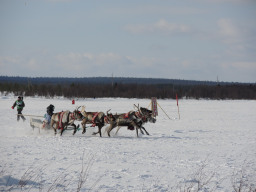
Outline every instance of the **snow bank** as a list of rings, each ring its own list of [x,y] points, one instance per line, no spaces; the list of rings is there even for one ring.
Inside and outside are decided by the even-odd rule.
[[[50,187],[54,188],[58,191],[75,191],[78,187],[78,180],[82,169],[89,167],[87,180],[80,191],[88,191],[91,187],[93,191],[177,191],[181,188],[196,184],[197,179],[203,181],[212,176],[207,184],[203,186],[205,190],[222,191],[233,191],[232,182],[240,174],[239,170],[244,169],[243,173],[250,183],[255,183],[256,179],[256,128],[256,101],[229,101],[187,100],[179,100],[181,119],[178,119],[176,100],[157,100],[161,106],[171,118],[170,120],[159,108],[159,115],[155,124],[147,123],[145,127],[151,135],[141,135],[137,139],[136,132],[121,128],[117,135],[112,132],[112,137],[108,138],[105,132],[102,138],[91,134],[95,128],[89,128],[84,136],[80,131],[73,136],[71,131],[66,131],[62,137],[54,135],[52,130],[39,132],[31,128],[29,124],[29,116],[25,122],[16,122],[16,111],[10,108],[15,100],[14,96],[2,96],[0,100],[0,114],[2,118],[0,125],[0,163],[0,190],[6,190],[12,188],[13,191],[21,191],[20,185],[16,185],[24,175],[28,178],[28,173],[37,177],[32,177],[26,187],[36,192],[40,186],[44,191],[48,191]],[[133,109],[133,104],[139,104],[144,107],[148,107],[150,101],[146,99],[115,99],[111,98],[99,99],[79,99],[74,106],[70,100],[62,98],[57,99],[35,98],[24,98],[26,106],[22,114],[44,115],[49,104],[55,105],[55,112],[66,110],[72,110],[81,105],[86,105],[86,111],[101,111],[105,112],[110,109],[112,113],[128,112]]]

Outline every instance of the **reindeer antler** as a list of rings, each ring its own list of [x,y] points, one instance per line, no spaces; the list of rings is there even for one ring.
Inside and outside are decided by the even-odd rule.
[[[108,116],[108,112],[112,109],[109,109],[106,113]]]
[[[144,113],[140,110],[139,103],[137,107],[134,103],[134,105],[142,115]]]
[[[85,106],[83,105],[81,109],[81,112],[85,112]]]
[[[139,103],[138,106],[140,113],[144,115],[143,111],[142,113],[140,106],[139,108]]]

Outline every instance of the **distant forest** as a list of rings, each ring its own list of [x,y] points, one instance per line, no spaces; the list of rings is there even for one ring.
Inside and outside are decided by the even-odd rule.
[[[116,78],[106,77],[84,78],[42,78],[14,77],[0,76],[0,90],[3,94],[14,93],[15,95],[32,96],[43,96],[47,97],[62,96],[69,98],[88,98],[111,97],[134,98],[148,98],[155,97],[164,99],[169,98],[175,99],[177,93],[180,98],[194,99],[198,99],[202,98],[207,99],[245,99],[256,100],[256,83],[238,83],[217,82],[201,81],[177,80],[168,79],[134,78]]]

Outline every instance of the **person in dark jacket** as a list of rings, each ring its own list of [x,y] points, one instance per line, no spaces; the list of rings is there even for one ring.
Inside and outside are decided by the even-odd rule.
[[[43,127],[42,125],[43,129],[46,125],[49,126],[51,121],[51,118],[53,114],[54,109],[55,109],[54,105],[50,104],[47,108],[47,112],[44,116],[45,120],[43,122]]]
[[[50,104],[47,108],[47,115],[48,113],[51,117],[53,114],[53,112],[55,108],[54,105]]]
[[[23,97],[19,96],[18,98],[14,103],[12,107],[13,110],[17,105],[17,113],[18,111],[17,117],[17,121],[21,120],[20,119],[20,116],[23,120],[24,121],[27,119],[22,115],[22,111],[25,106],[25,104],[23,100]]]

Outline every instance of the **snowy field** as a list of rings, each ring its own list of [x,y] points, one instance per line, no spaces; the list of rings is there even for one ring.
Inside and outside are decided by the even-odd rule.
[[[12,110],[11,106],[17,97],[1,95],[0,100],[0,191],[90,191],[98,191],[102,192],[117,191],[188,191],[191,187],[194,191],[198,191],[197,187],[201,185],[201,191],[223,191],[227,192],[234,191],[241,181],[244,191],[250,187],[255,187],[256,181],[256,101],[238,100],[215,101],[209,100],[179,100],[181,120],[178,119],[176,100],[158,100],[158,102],[171,119],[170,120],[159,107],[159,115],[155,124],[149,123],[144,126],[151,135],[141,135],[138,139],[135,132],[122,127],[116,136],[115,129],[111,132],[113,137],[108,138],[103,127],[103,138],[91,135],[95,128],[89,128],[84,136],[79,130],[73,137],[72,131],[65,131],[63,136],[54,136],[53,130],[45,131],[33,130],[29,124],[29,116],[25,122],[16,122],[16,109]],[[150,100],[146,99],[124,99],[120,98],[114,99],[110,98],[100,99],[83,99],[77,100],[74,106],[70,100],[62,98],[51,99],[41,98],[24,98],[26,106],[23,110],[23,114],[43,116],[49,103],[55,105],[55,112],[66,110],[74,110],[76,106],[85,105],[87,111],[107,111],[111,108],[111,112],[123,113],[134,109],[132,104],[139,104],[144,107],[148,107]]]

